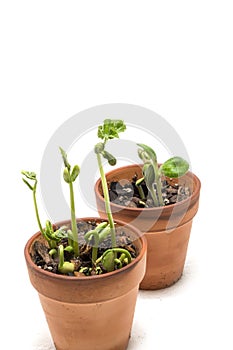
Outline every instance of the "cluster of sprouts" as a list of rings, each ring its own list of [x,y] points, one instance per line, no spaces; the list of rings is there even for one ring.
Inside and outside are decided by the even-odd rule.
[[[91,246],[92,268],[80,267],[79,271],[88,275],[94,270],[96,274],[100,274],[104,270],[108,272],[121,268],[131,262],[132,258],[128,250],[117,247],[115,225],[111,210],[108,185],[103,167],[103,159],[106,159],[111,166],[116,165],[116,158],[106,150],[106,146],[109,141],[115,138],[119,138],[119,133],[125,131],[126,127],[122,120],[117,120],[105,119],[103,125],[98,126],[98,137],[100,140],[94,147],[101,179],[106,213],[108,221],[103,221],[96,225],[96,227],[85,233],[84,238],[88,246]],[[75,262],[65,260],[65,251],[72,255],[73,259],[78,259],[80,255],[79,238],[78,228],[76,220],[74,193],[74,189],[73,185],[80,173],[80,169],[78,165],[71,166],[66,153],[60,146],[60,152],[64,163],[63,178],[65,182],[69,185],[70,209],[71,213],[71,228],[63,227],[56,228],[48,219],[43,228],[39,214],[36,195],[38,180],[35,172],[22,171],[24,182],[32,192],[36,217],[40,232],[48,243],[49,249],[49,254],[54,258],[58,258],[58,271],[62,274],[72,274],[75,269]],[[143,163],[142,173],[143,177],[137,180],[136,185],[138,189],[141,199],[145,201],[145,194],[141,185],[144,181],[155,206],[164,206],[161,179],[163,175],[172,178],[180,177],[188,171],[189,165],[185,160],[179,157],[174,157],[169,159],[159,167],[157,161],[157,156],[153,149],[144,144],[138,144],[138,154]],[[111,239],[111,248],[105,250],[101,256],[98,256],[98,251],[100,244],[106,240],[110,235]]]

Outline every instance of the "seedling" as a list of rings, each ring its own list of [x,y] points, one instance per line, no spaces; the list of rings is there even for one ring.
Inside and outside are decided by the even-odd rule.
[[[64,261],[64,247],[61,243],[58,248],[59,262],[58,268],[59,272],[63,273],[64,274],[68,274],[73,272],[75,267],[74,263],[66,261]]]
[[[36,217],[39,228],[39,229],[41,233],[47,241],[51,249],[55,248],[57,244],[60,240],[66,236],[65,232],[63,227],[55,231],[54,230],[52,225],[50,221],[48,219],[46,222],[45,228],[43,228],[41,222],[38,209],[37,199],[36,194],[37,186],[38,182],[37,177],[35,172],[24,171],[20,172],[25,176],[22,179],[23,181],[33,193],[33,200]]]
[[[121,268],[125,265],[129,264],[130,263],[132,259],[130,254],[126,249],[118,248],[113,248],[105,251],[101,257],[96,261],[97,264],[101,262],[105,270],[109,272],[113,271],[115,269],[115,265],[118,267],[116,268]],[[117,254],[120,254],[120,257],[118,258],[117,259]]]
[[[126,127],[122,120],[117,120],[105,119],[103,125],[98,127],[98,137],[104,141],[97,143],[94,149],[97,156],[97,160],[100,174],[103,192],[105,203],[105,207],[111,231],[112,248],[116,247],[115,228],[111,210],[110,203],[109,193],[106,179],[103,167],[102,162],[101,156],[109,161],[107,162],[113,167],[116,163],[116,158],[104,149],[105,148],[107,141],[115,138],[119,138],[119,133],[125,131]]]
[[[100,262],[105,270],[109,272],[114,270],[116,266],[116,268],[121,268],[124,264],[128,264],[131,260],[131,256],[129,252],[125,249],[121,248],[116,248],[116,236],[115,227],[111,211],[109,193],[106,179],[103,167],[102,162],[101,156],[108,161],[109,165],[114,166],[116,163],[116,158],[105,149],[107,141],[115,138],[119,138],[119,133],[125,131],[126,126],[122,120],[117,120],[105,119],[103,125],[98,127],[98,137],[104,141],[97,143],[94,149],[96,154],[101,180],[105,204],[105,208],[108,219],[109,225],[103,228],[103,230],[98,232],[94,234],[92,232],[95,241],[95,245],[99,244],[110,232],[111,234],[112,249],[108,249],[101,257],[96,260],[97,256],[97,251],[96,246],[92,248],[92,258],[97,266]],[[117,254],[121,253],[121,257],[117,258]],[[91,237],[88,232],[85,237]]]
[[[140,197],[145,200],[145,195],[142,188],[141,184],[144,179],[148,190],[150,194],[155,206],[163,206],[164,204],[162,193],[162,183],[161,179],[163,175],[170,178],[177,178],[184,175],[189,169],[189,164],[183,158],[179,157],[173,157],[169,159],[159,167],[157,160],[157,156],[154,150],[148,146],[144,144],[138,144],[139,147],[138,152],[139,157],[141,158],[144,164],[142,170],[143,174],[143,178],[137,180],[136,184],[138,188]]]
[[[73,187],[73,183],[76,179],[80,173],[80,169],[78,165],[75,165],[71,171],[71,166],[68,161],[66,152],[60,147],[60,151],[62,156],[65,168],[64,167],[63,176],[65,182],[69,184],[70,195],[70,199],[71,221],[71,227],[72,229],[68,231],[69,236],[68,243],[69,241],[69,245],[73,247],[74,252],[74,256],[76,257],[80,256],[79,255],[78,232],[76,220],[75,209],[74,192]]]
[[[104,241],[106,237],[110,234],[111,230],[110,225],[107,223],[109,222],[103,222],[96,226],[96,228],[87,232],[84,237],[86,241],[88,244],[92,244],[92,260],[94,264],[96,263],[98,250],[99,244]]]

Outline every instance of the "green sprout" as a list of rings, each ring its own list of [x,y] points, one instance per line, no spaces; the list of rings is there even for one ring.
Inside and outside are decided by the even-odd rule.
[[[101,257],[96,260],[96,264],[97,264],[101,263],[104,268],[107,272],[110,272],[115,270],[115,268],[121,268],[126,265],[130,263],[132,260],[131,254],[125,249],[121,248],[113,248],[105,251]],[[120,257],[117,258],[117,254],[119,255],[120,253]]]
[[[108,219],[108,222],[103,222],[97,225],[96,228],[86,233],[84,237],[87,243],[92,245],[92,261],[95,268],[96,272],[101,273],[101,267],[97,264],[101,262],[103,268],[108,272],[127,264],[131,261],[131,255],[126,249],[120,248],[116,248],[116,238],[115,225],[114,223],[110,205],[110,201],[108,187],[102,163],[102,157],[106,159],[111,166],[116,165],[116,158],[105,149],[107,141],[115,138],[119,138],[119,133],[124,131],[127,128],[122,120],[117,120],[105,119],[103,125],[98,127],[98,137],[103,140],[103,141],[96,144],[94,149],[96,154],[101,180],[105,204],[105,208]],[[99,245],[106,239],[109,234],[111,234],[111,240],[112,248],[107,250],[102,256],[97,259]],[[122,255],[118,258],[117,258],[119,251]],[[88,273],[87,271],[83,271],[81,272]]]
[[[66,274],[73,273],[75,267],[74,263],[66,261],[64,261],[64,248],[62,244],[60,246],[59,244],[58,251],[59,261],[58,268],[59,272],[63,273],[61,274]]]
[[[66,152],[60,147],[60,151],[62,156],[65,168],[64,167],[63,175],[64,181],[69,184],[70,195],[70,199],[71,221],[71,230],[68,231],[68,237],[69,235],[68,241],[69,245],[73,247],[74,252],[74,256],[76,257],[80,256],[79,255],[78,232],[76,220],[75,209],[74,192],[73,187],[73,183],[76,179],[80,173],[80,169],[78,165],[75,165],[71,171],[71,166],[68,161]]]
[[[108,222],[103,222],[99,224],[98,224],[95,229],[88,231],[84,236],[85,239],[87,243],[88,244],[92,243],[92,259],[94,265],[97,259],[98,249],[99,244],[105,240],[110,233],[111,231],[110,224],[109,226]]]
[[[44,231],[41,222],[39,214],[37,201],[36,194],[37,186],[38,182],[37,177],[35,172],[23,171],[21,171],[21,174],[25,176],[22,178],[23,182],[27,185],[30,190],[32,190],[33,195],[33,199],[34,207],[36,215],[37,222],[41,233],[44,234]],[[33,184],[29,183],[32,182],[33,182]]]
[[[41,222],[39,214],[37,201],[36,194],[37,186],[38,182],[37,177],[35,172],[23,171],[21,172],[24,176],[22,179],[23,181],[33,193],[33,200],[36,216],[37,222],[41,233],[47,241],[49,244],[50,248],[55,248],[58,242],[59,242],[64,238],[67,236],[65,229],[65,227],[62,227],[55,231],[54,230],[53,226],[49,220],[46,221],[45,228],[43,228]]]
[[[36,194],[37,186],[38,182],[37,177],[35,172],[23,171],[21,171],[21,174],[25,176],[22,179],[23,181],[33,193],[33,199],[34,207],[36,215],[37,222],[41,233],[47,241],[48,242],[50,247],[53,248],[56,244],[54,240],[47,234],[48,229],[43,229],[40,218],[39,213],[38,207]]]
[[[143,178],[137,180],[136,185],[138,188],[141,199],[145,199],[145,195],[142,188],[141,184],[144,179],[148,190],[151,196],[155,206],[163,206],[164,204],[162,193],[162,183],[161,179],[162,175],[172,178],[177,178],[184,175],[188,170],[190,165],[183,158],[179,157],[173,157],[169,159],[159,167],[156,154],[154,150],[148,146],[144,144],[138,144],[139,148],[138,150],[138,154],[144,164],[142,170],[143,174]],[[156,189],[154,188],[156,184]]]
[[[125,131],[126,127],[122,120],[117,120],[105,119],[103,125],[98,127],[98,137],[104,141],[97,143],[94,149],[96,154],[101,179],[104,198],[105,202],[105,207],[110,227],[111,233],[112,248],[116,247],[116,241],[115,228],[111,210],[107,182],[104,171],[101,157],[105,158],[112,167],[116,164],[116,158],[104,149],[105,148],[107,141],[115,138],[119,138],[119,133]]]
[[[144,182],[144,178],[143,177],[139,179],[138,179],[135,184],[137,186],[140,198],[143,199],[147,198],[146,197],[146,196],[143,189],[142,184]]]

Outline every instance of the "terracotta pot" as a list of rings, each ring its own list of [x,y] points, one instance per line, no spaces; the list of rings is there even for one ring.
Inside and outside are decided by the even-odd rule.
[[[126,207],[111,203],[114,219],[126,222],[138,228],[147,239],[148,244],[146,273],[143,280],[140,285],[140,289],[159,289],[167,287],[175,283],[181,277],[185,262],[190,233],[192,224],[192,220],[198,209],[200,189],[200,181],[193,173],[189,172],[186,175],[178,179],[170,180],[180,184],[184,183],[190,187],[192,195],[188,198],[182,201],[172,205],[160,207],[143,209]],[[116,169],[106,174],[108,183],[124,179],[130,183],[136,172],[140,178],[142,175],[142,165],[131,165]],[[98,211],[101,217],[105,217],[104,201],[103,201],[101,181],[100,178],[95,185],[95,192]]]
[[[83,277],[73,277],[55,274],[45,271],[36,266],[31,259],[31,255],[33,244],[36,239],[43,239],[39,231],[30,238],[25,247],[25,257],[31,283],[37,291],[41,302],[54,343],[57,350],[125,350],[128,344],[139,285],[145,273],[146,257],[146,242],[145,238],[139,237],[140,233],[138,230],[121,222],[117,222],[117,226],[125,226],[124,228],[135,241],[139,254],[134,261],[121,269],[103,275]],[[100,223],[102,219],[92,218],[77,219],[77,221],[95,220]],[[69,223],[69,221],[56,224],[61,225]]]

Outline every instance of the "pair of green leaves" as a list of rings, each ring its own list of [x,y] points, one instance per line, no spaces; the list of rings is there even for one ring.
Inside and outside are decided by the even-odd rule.
[[[65,181],[65,182],[70,183],[74,182],[78,176],[80,172],[80,167],[77,165],[74,166],[72,170],[71,171],[71,166],[68,161],[66,152],[60,147],[59,147],[63,160],[65,167],[64,171],[63,172],[63,177]]]
[[[31,191],[35,190],[37,182],[36,173],[34,172],[24,171],[20,171],[22,172],[20,173],[26,177],[22,179],[24,183],[28,186]],[[34,181],[34,183],[33,187],[25,178],[29,179],[30,180]]]
[[[159,173],[171,178],[177,178],[182,176],[188,171],[189,167],[189,165],[187,161],[180,157],[176,156],[169,159],[161,165],[159,169]],[[154,169],[150,162],[150,160],[157,163],[157,158],[156,154],[153,149],[152,149],[148,146],[144,144],[138,144],[138,146],[142,148],[138,150],[139,157],[145,162],[143,169],[144,176],[148,179],[149,182],[154,182],[155,178]]]
[[[155,206],[163,206],[164,204],[163,196],[162,191],[162,185],[161,176],[164,175],[171,178],[176,178],[182,176],[187,172],[189,168],[189,164],[183,158],[179,157],[174,157],[169,159],[159,167],[158,166],[156,152],[148,146],[144,144],[138,144],[139,147],[138,152],[139,157],[141,158],[144,164],[142,170],[143,174],[143,178],[150,193]],[[142,190],[138,181],[137,180],[137,185],[139,189],[140,196],[144,195]],[[155,187],[155,183],[156,185],[156,190]]]

